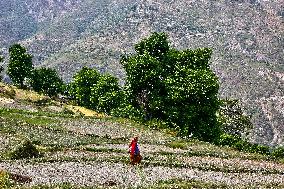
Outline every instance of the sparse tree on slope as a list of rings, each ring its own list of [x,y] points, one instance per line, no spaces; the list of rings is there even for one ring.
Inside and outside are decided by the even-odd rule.
[[[39,92],[47,95],[51,97],[51,96],[55,96],[59,93],[62,92],[63,81],[62,80],[58,75],[56,71],[56,70],[49,68],[40,68],[38,69],[34,69],[31,74],[30,84],[33,89],[37,92]]]
[[[24,80],[29,77],[31,72],[33,68],[32,61],[32,56],[26,52],[26,49],[19,44],[13,44],[9,49],[10,58],[8,68],[8,74],[11,79],[12,79],[13,83],[21,87],[22,89],[24,86]]]
[[[97,70],[89,68],[84,67],[74,76],[74,80],[69,86],[69,96],[73,97],[77,104],[89,108],[96,110],[100,112],[110,113],[111,110],[118,107],[120,103],[122,96],[122,91],[118,83],[118,79],[108,74],[100,74]]]
[[[104,74],[106,75],[101,75],[96,85],[94,85],[91,89],[91,101],[94,109],[100,112],[103,112],[108,113],[113,109],[117,108],[120,104],[122,97],[122,92],[118,83],[118,79],[108,74]]]
[[[156,118],[167,122],[172,127],[179,128],[181,134],[186,136],[192,134],[197,138],[209,141],[211,141],[218,137],[220,130],[216,116],[216,112],[219,106],[219,102],[217,97],[219,86],[218,79],[209,66],[209,60],[212,53],[211,49],[206,48],[202,48],[194,50],[187,50],[179,51],[175,49],[171,49],[168,42],[166,33],[154,33],[148,38],[143,40],[135,46],[136,54],[131,56],[124,56],[121,61],[127,75],[126,86],[129,96],[129,101],[131,105],[142,111],[146,119]]]
[[[96,85],[100,77],[100,73],[97,70],[85,67],[78,72],[76,74],[73,78],[74,80],[70,85],[70,94],[74,99],[78,105],[90,108],[92,108],[92,103],[90,99],[91,97],[91,88],[95,85]]]

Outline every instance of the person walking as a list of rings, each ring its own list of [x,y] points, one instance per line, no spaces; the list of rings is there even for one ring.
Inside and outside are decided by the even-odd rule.
[[[140,151],[138,143],[138,138],[136,135],[131,141],[131,143],[129,145],[129,151],[128,151],[130,154],[130,161],[132,165],[139,164],[141,162],[142,158],[141,154],[140,156]]]

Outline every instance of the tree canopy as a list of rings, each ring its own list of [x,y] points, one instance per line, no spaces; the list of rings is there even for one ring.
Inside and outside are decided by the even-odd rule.
[[[49,96],[55,96],[62,91],[63,82],[61,78],[60,78],[55,70],[50,68],[41,68],[37,69],[34,69],[31,74],[30,84],[33,89],[37,92],[39,92],[45,94]]]
[[[108,74],[101,74],[95,69],[84,67],[73,77],[73,82],[69,86],[69,90],[70,96],[74,98],[77,104],[102,112],[109,113],[113,109],[119,106],[122,94],[122,92],[118,83],[118,79]]]
[[[14,84],[18,85],[22,88],[24,85],[24,81],[30,74],[33,68],[32,60],[32,56],[26,52],[26,51],[25,47],[24,47],[19,44],[14,44],[9,48],[9,52],[10,56],[8,67],[8,72],[7,72]]]
[[[210,68],[209,63],[212,54],[212,50],[208,48],[201,48],[193,50],[179,50],[171,48],[165,33],[154,33],[148,38],[144,39],[139,43],[135,45],[136,54],[121,57],[121,63],[126,71],[127,78],[125,87],[128,91],[130,104],[142,112],[146,120],[156,118],[167,122],[171,127],[178,128],[181,134],[186,136],[192,134],[197,138],[205,140],[212,140],[218,136],[220,131],[216,117],[216,113],[219,107],[219,102],[217,97],[219,86],[218,79]]]

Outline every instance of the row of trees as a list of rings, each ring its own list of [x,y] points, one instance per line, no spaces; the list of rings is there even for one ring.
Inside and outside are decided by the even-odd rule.
[[[61,93],[67,95],[79,105],[117,116],[136,118],[147,121],[155,119],[166,123],[169,127],[177,129],[181,135],[192,135],[197,138],[208,141],[212,141],[222,134],[222,128],[217,118],[217,112],[220,111],[220,102],[217,96],[219,87],[218,79],[209,66],[212,50],[208,48],[201,48],[194,50],[178,50],[170,47],[166,33],[153,33],[150,37],[143,40],[135,45],[135,53],[123,56],[120,61],[126,72],[126,84],[122,88],[118,83],[118,79],[108,74],[101,74],[97,70],[85,67],[74,75],[72,83],[64,84],[56,72],[56,71],[49,68],[44,68],[34,69],[32,63],[32,56],[27,53],[24,47],[17,44],[10,47],[9,51],[10,55],[10,59],[8,67],[8,74],[14,83],[20,87],[24,87],[24,81],[27,80],[30,86],[36,91],[52,96]]]
[[[211,49],[206,48],[202,48],[194,50],[186,50],[180,51],[170,47],[166,33],[153,33],[150,37],[143,40],[135,45],[136,54],[125,55],[121,58],[121,62],[126,72],[126,83],[122,90],[118,84],[117,79],[109,75],[101,76],[96,70],[85,68],[75,75],[74,80],[69,86],[69,95],[73,97],[79,105],[84,106],[109,113],[113,115],[127,117],[134,117],[143,120],[150,120],[154,119],[166,123],[168,126],[179,130],[180,134],[185,135],[192,135],[197,138],[209,141],[213,140],[219,136],[221,132],[219,123],[217,119],[216,114],[219,108],[219,101],[217,96],[219,87],[218,79],[209,66],[209,61],[212,53]]]

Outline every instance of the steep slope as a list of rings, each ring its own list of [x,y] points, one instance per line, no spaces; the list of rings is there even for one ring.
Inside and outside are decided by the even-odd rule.
[[[230,0],[214,1],[208,0],[204,1],[196,0],[167,1],[157,0],[118,0],[114,1],[106,0],[95,1],[89,0],[66,1],[54,0],[37,0],[35,4],[22,0],[16,4],[9,0],[5,6],[7,15],[11,15],[7,7],[26,7],[15,11],[17,16],[6,22],[10,23],[24,14],[21,18],[28,28],[18,36],[13,33],[11,29],[6,31],[10,36],[1,45],[5,47],[10,43],[19,40],[26,46],[35,57],[34,60],[37,65],[43,65],[56,68],[62,75],[65,80],[69,81],[74,73],[84,66],[96,67],[103,72],[109,72],[123,79],[125,75],[119,61],[120,54],[133,52],[133,45],[154,31],[163,31],[168,33],[173,46],[182,49],[188,48],[209,47],[213,48],[212,67],[220,78],[221,82],[220,96],[224,98],[240,98],[250,114],[256,126],[254,133],[257,137],[251,137],[255,141],[272,145],[283,143],[283,113],[281,108],[275,108],[275,98],[278,103],[283,104],[284,88],[284,82],[283,78],[284,68],[283,62],[284,30],[283,18],[284,0],[267,1],[259,0],[241,0],[236,1]],[[11,27],[15,31],[20,31],[21,25],[15,25]],[[265,100],[267,105],[262,105]]]

